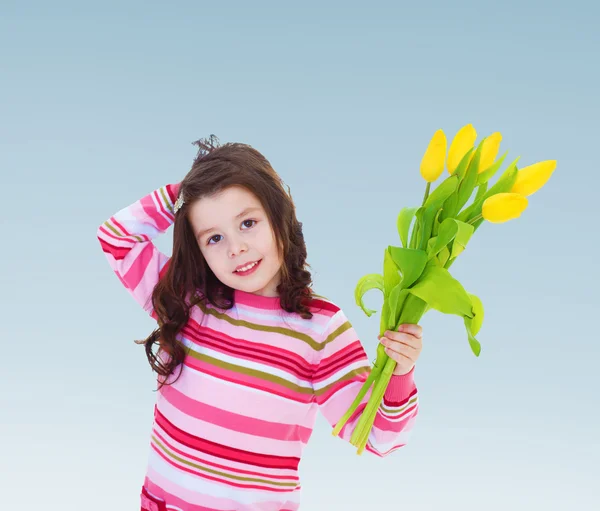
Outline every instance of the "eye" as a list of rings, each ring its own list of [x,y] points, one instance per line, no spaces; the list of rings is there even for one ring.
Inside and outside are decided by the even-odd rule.
[[[247,219],[242,222],[242,225],[246,225],[247,229],[246,230],[254,226],[257,222],[256,220],[252,219]],[[217,243],[219,241],[215,240],[215,243],[211,243],[211,241],[220,236],[222,235],[214,235],[207,240],[207,245],[213,244]],[[251,226],[246,224],[251,223]]]

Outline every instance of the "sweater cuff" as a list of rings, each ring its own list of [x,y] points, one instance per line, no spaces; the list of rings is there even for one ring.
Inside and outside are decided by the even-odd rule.
[[[402,375],[392,375],[384,394],[384,400],[389,403],[400,403],[404,401],[413,393],[416,388],[414,380],[414,375],[415,365],[409,373]]]

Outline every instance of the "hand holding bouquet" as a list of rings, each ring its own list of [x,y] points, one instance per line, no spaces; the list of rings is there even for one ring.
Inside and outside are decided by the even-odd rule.
[[[402,246],[389,246],[384,250],[383,274],[368,274],[360,279],[355,290],[356,302],[369,317],[376,312],[366,307],[363,301],[364,294],[371,289],[379,289],[384,295],[380,321],[380,338],[388,331],[395,350],[402,344],[396,332],[413,324],[413,348],[418,349],[417,353],[405,351],[417,357],[420,351],[419,326],[420,319],[430,309],[459,316],[463,319],[470,348],[477,357],[482,349],[476,336],[481,327],[484,314],[482,302],[477,296],[469,292],[450,274],[449,269],[456,259],[465,249],[470,239],[484,220],[493,223],[502,223],[519,217],[528,205],[528,197],[545,185],[556,167],[556,160],[542,161],[518,170],[517,165],[518,158],[509,165],[494,185],[488,189],[488,183],[501,167],[506,155],[496,159],[502,138],[500,133],[494,133],[485,138],[475,147],[477,133],[471,124],[466,124],[457,132],[446,155],[447,141],[442,129],[435,132],[422,159],[420,171],[427,184],[421,207],[403,207],[397,218],[397,227]],[[362,453],[392,374],[402,374],[411,364],[404,361],[399,373],[396,369],[398,357],[397,352],[386,352],[386,347],[380,343],[377,349],[377,358],[367,380],[350,408],[334,429],[333,434],[337,435],[372,386],[372,393],[351,438],[351,443]],[[449,174],[431,193],[431,183],[439,178],[446,166]],[[474,193],[473,201],[467,205]]]

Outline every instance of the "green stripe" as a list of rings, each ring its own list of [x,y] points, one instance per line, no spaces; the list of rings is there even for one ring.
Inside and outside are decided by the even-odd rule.
[[[328,344],[332,342],[339,336],[343,333],[351,328],[351,323],[347,320],[341,325],[333,332],[327,336],[327,337],[323,342],[321,346],[321,350],[322,349]]]
[[[400,408],[395,408],[393,409],[385,407],[382,401],[381,410],[387,413],[393,415],[398,415],[409,407],[413,405],[417,400],[417,398],[415,395],[410,401]]]
[[[272,480],[256,478],[237,476],[212,469],[190,461],[178,456],[165,447],[153,434],[152,438],[157,445],[171,458],[179,462],[207,473],[217,475],[225,478],[252,483],[259,483],[282,487],[291,487],[293,488],[297,486],[297,482],[281,482]]]
[[[108,222],[110,221],[107,221],[103,223],[106,227],[118,236],[122,238],[126,238],[128,236],[126,236],[115,228],[113,225]],[[138,241],[141,242],[145,241],[142,238],[134,234],[130,236],[134,238]]]
[[[160,193],[163,198],[165,204],[171,213],[174,213],[173,207],[170,200],[165,187],[161,187],[159,190]]]
[[[211,308],[207,308],[204,304],[198,302],[198,306],[205,314],[209,314],[232,325],[237,326],[245,327],[253,330],[267,332],[277,333],[303,341],[316,351],[322,350],[325,344],[317,342],[310,336],[296,331],[289,328],[262,325],[243,320],[233,318],[228,315]]]
[[[341,382],[353,379],[354,378],[370,371],[370,366],[365,366],[353,370],[347,373],[343,376],[337,380],[326,386],[320,389],[315,389],[314,392],[316,396],[319,396],[326,393],[334,386]]]
[[[299,393],[309,395],[313,393],[313,389],[310,387],[303,387],[295,384],[285,379],[269,373],[226,362],[220,359],[196,352],[192,349],[189,349],[188,354],[193,358],[220,368],[251,376],[277,384]]]

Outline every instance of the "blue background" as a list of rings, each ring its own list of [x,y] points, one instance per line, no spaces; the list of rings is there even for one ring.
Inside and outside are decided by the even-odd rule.
[[[483,224],[451,272],[482,300],[487,314],[478,337],[483,347],[480,359],[471,355],[461,319],[431,311],[423,318],[424,348],[416,372],[422,410],[410,445],[386,459],[363,455],[333,436],[320,418],[301,465],[305,510],[411,509],[514,510],[592,509],[598,498],[600,410],[597,259],[599,10],[589,2],[465,2],[325,2],[5,2],[0,6],[0,169],[2,186],[0,332],[2,351],[0,490],[3,508],[80,510],[136,509],[147,457],[153,405],[153,377],[142,349],[131,341],[148,335],[155,325],[130,298],[108,266],[96,237],[96,227],[113,213],[161,185],[182,179],[196,154],[190,142],[213,133],[223,141],[248,142],[264,154],[291,188],[304,229],[316,290],[344,307],[371,357],[375,353],[379,315],[368,319],[353,301],[354,286],[362,275],[381,271],[384,247],[399,243],[394,220],[400,208],[420,204],[425,185],[417,170],[433,131],[444,128],[449,140],[462,125],[473,122],[480,138],[500,130],[508,162],[521,155],[521,167],[545,159],[558,159],[557,170],[520,219],[500,225]],[[365,296],[368,305],[379,310],[382,296],[374,291]],[[157,244],[170,254],[170,231]]]

